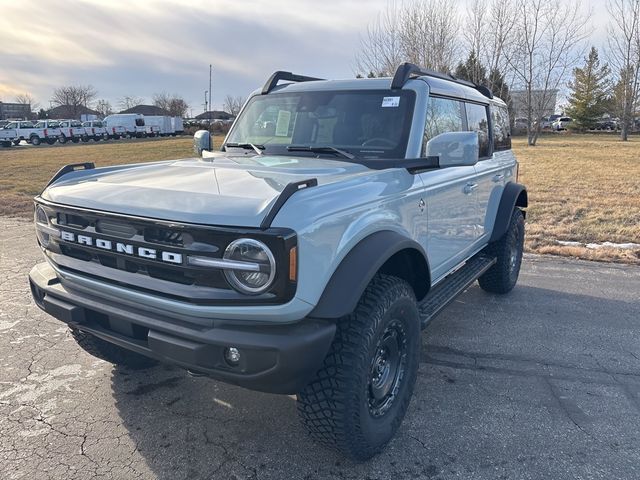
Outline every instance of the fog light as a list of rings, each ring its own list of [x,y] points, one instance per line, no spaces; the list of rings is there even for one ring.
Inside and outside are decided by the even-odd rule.
[[[224,356],[227,363],[232,366],[236,366],[239,364],[241,356],[239,351],[237,348],[233,347],[227,347],[224,351]]]

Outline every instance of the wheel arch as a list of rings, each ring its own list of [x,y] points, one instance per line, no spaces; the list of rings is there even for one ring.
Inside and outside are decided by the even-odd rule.
[[[505,185],[498,207],[492,233],[489,241],[494,242],[501,238],[507,230],[513,212],[516,207],[524,208],[528,208],[528,194],[525,186],[514,182],[510,182]]]
[[[345,316],[353,311],[366,288],[377,273],[383,273],[404,279],[411,285],[418,300],[424,298],[430,287],[430,270],[426,255],[422,247],[415,241],[396,232],[386,230],[373,233],[363,239],[351,249],[334,271],[319,300],[309,317],[335,319]]]

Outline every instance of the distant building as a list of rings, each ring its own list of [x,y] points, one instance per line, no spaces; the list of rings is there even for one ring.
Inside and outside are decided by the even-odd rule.
[[[10,103],[5,103],[0,101],[0,120],[11,119],[27,119],[31,117],[31,108],[30,104]]]
[[[95,115],[99,117],[100,113],[87,107],[81,105],[77,106],[67,105],[61,105],[53,108],[47,111],[47,118],[56,119],[74,119],[79,120],[82,115]]]
[[[532,90],[532,102],[534,115],[547,116],[555,114],[558,90],[554,89],[546,92],[546,98],[543,90]],[[509,92],[512,102],[512,106],[514,114],[514,118],[527,118],[527,92],[523,90],[512,90]]]
[[[222,111],[210,111],[199,114],[194,118],[201,120],[206,120],[211,119],[229,121],[227,120],[232,120],[236,117],[226,112]]]
[[[141,104],[119,112],[121,114],[131,114],[131,113],[144,115],[147,116],[169,116],[169,112],[166,110],[154,105],[145,105]]]

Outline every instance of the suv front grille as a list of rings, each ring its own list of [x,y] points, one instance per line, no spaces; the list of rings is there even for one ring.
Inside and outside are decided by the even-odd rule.
[[[288,229],[272,229],[268,232],[256,229],[213,227],[151,220],[55,206],[44,206],[52,226],[59,229],[68,236],[73,235],[73,240],[53,237],[46,250],[47,256],[61,268],[122,285],[195,302],[202,303],[237,301],[239,294],[228,285],[222,270],[215,268],[188,265],[186,258],[190,255],[221,258],[226,246],[239,237],[256,238],[266,243],[275,255],[288,265],[288,255],[282,254],[295,244],[295,235]],[[259,300],[275,303],[280,299],[291,299],[295,290],[282,268],[276,277],[272,291],[259,296]],[[155,258],[143,257],[138,254],[140,249],[153,250]],[[80,242],[81,237],[90,238],[92,244],[88,245]],[[109,249],[97,247],[98,241],[110,245]],[[173,254],[172,261],[165,261],[164,253]]]

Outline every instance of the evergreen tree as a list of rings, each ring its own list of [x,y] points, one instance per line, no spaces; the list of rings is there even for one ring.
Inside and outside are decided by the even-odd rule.
[[[601,65],[596,47],[592,47],[583,67],[576,67],[573,72],[574,78],[568,85],[571,90],[569,105],[566,110],[567,114],[574,119],[576,127],[583,130],[593,128],[598,120],[606,110],[611,87],[610,80],[610,70],[607,64]]]
[[[473,82],[477,84],[487,85],[486,70],[477,57],[474,51],[471,51],[467,59],[464,63],[459,63],[455,70],[454,75],[455,77]]]

